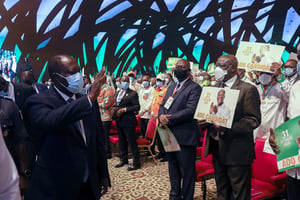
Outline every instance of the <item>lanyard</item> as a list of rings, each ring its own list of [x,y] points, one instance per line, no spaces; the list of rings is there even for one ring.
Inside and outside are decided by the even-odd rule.
[[[269,86],[265,92],[265,90],[263,86],[261,85],[262,90],[263,94],[262,98],[264,101],[265,98],[268,94],[274,85],[275,84],[271,84],[270,87]]]
[[[181,87],[176,88],[177,86],[174,88],[172,96],[173,97],[175,93],[183,87],[183,85],[191,78],[187,78],[180,86]]]

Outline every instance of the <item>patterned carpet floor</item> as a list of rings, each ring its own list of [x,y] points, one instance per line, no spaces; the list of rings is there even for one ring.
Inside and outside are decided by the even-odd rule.
[[[120,168],[115,168],[114,166],[119,163],[119,159],[116,155],[113,158],[108,160],[110,174],[112,185],[107,194],[102,197],[101,200],[167,200],[169,195],[170,185],[168,171],[168,166],[167,162],[159,162],[157,166],[150,157],[142,157],[141,160],[142,165],[141,169],[133,171],[127,171],[127,165]],[[214,179],[209,179],[211,180],[206,181],[207,185],[207,200],[216,199],[216,187]],[[201,187],[202,187],[200,182],[196,182],[194,200],[199,200],[203,199]]]

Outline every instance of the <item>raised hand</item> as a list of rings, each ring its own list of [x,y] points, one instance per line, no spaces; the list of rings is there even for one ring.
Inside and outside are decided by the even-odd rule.
[[[94,80],[94,82],[92,86],[91,91],[88,96],[89,97],[91,101],[96,101],[98,96],[99,96],[101,89],[102,85],[106,83],[106,77],[105,73],[106,69],[104,66],[101,71],[97,74]]]

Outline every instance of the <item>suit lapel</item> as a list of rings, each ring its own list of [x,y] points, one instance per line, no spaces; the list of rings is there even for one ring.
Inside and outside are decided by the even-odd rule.
[[[191,80],[190,79],[186,81],[180,89],[180,90],[175,93],[173,97],[174,99],[175,102],[175,98],[176,100],[179,95],[180,97],[180,92],[181,94],[188,85],[189,85]],[[172,94],[176,86],[176,84],[174,84],[175,86],[173,90],[172,89]]]
[[[124,103],[128,97],[130,92],[130,89],[127,89],[125,93],[120,102],[120,104],[121,106],[123,102]]]

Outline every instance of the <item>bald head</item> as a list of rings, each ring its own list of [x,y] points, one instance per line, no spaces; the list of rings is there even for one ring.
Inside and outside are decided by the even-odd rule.
[[[52,57],[49,61],[47,66],[50,77],[53,81],[55,86],[60,90],[69,96],[74,95],[65,88],[68,87],[68,83],[66,79],[63,77],[67,77],[72,75],[78,72],[80,72],[80,68],[76,60],[70,56],[66,55],[59,55]]]
[[[34,76],[32,72],[30,71],[24,71],[21,76],[21,81],[26,84],[31,85],[34,83]]]
[[[48,71],[51,78],[53,79],[53,74],[57,73],[65,75],[70,74],[70,75],[80,71],[80,68],[78,64],[75,59],[70,56],[66,55],[58,55],[51,58],[48,63]]]
[[[180,59],[182,60],[177,61],[175,65],[175,68],[179,68],[178,67],[183,69],[184,70],[190,70],[190,62],[184,59]]]

